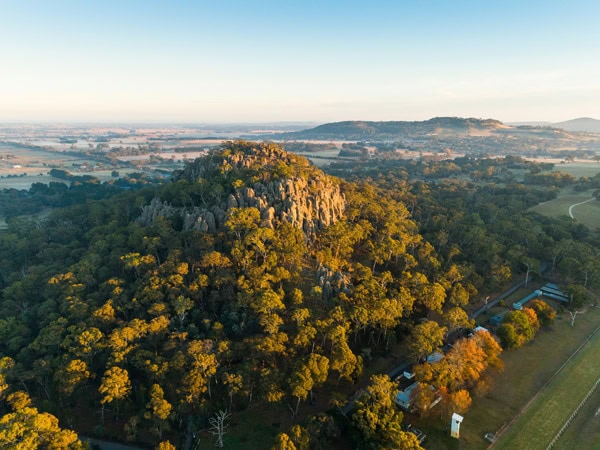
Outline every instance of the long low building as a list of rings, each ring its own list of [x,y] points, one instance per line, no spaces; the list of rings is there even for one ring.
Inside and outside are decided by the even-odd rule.
[[[569,303],[569,298],[565,293],[559,289],[557,285],[553,283],[546,283],[545,285],[523,298],[517,302],[513,303],[512,308],[514,310],[522,310],[525,304],[531,300],[538,297],[544,297],[564,303]],[[495,315],[490,318],[489,321],[491,325],[496,326],[500,325],[504,318],[504,316],[510,311],[506,311]]]
[[[568,303],[569,301],[567,294],[566,294],[558,288],[558,286],[552,283],[548,283],[541,288],[543,296],[565,303]]]
[[[529,301],[537,297],[543,296],[541,295],[544,293],[540,290],[536,290],[530,294],[512,305],[514,310],[522,310],[523,306]]]

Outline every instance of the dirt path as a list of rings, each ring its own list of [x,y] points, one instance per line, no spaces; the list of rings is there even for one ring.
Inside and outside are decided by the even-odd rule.
[[[571,218],[575,219],[575,218],[572,213],[573,208],[575,207],[589,202],[595,200],[595,198],[592,198],[585,201],[574,204],[570,206],[568,211]]]

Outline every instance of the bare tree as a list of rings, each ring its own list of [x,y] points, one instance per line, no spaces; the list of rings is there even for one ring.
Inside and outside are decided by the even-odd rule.
[[[584,310],[574,311],[568,311],[571,317],[571,325],[573,328],[575,320],[577,314],[583,314],[588,311],[585,308]]]
[[[216,447],[221,448],[224,446],[223,439],[225,433],[228,426],[224,422],[232,415],[226,410],[220,410],[215,416],[209,419],[210,429],[210,433],[218,437],[215,444]]]

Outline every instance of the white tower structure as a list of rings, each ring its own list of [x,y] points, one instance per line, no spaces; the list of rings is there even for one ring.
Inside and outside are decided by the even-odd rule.
[[[460,415],[456,413],[455,412],[452,416],[451,423],[451,433],[450,431],[451,436],[457,439],[459,438],[460,434],[460,425],[464,418]]]

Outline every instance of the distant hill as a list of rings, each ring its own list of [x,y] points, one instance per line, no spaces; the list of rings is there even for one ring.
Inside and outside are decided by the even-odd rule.
[[[423,121],[388,121],[382,122],[360,121],[347,121],[324,124],[311,129],[294,132],[277,134],[270,136],[280,139],[313,140],[381,140],[394,139],[402,137],[419,136],[437,134],[467,134],[490,131],[508,127],[499,121],[492,119],[460,118],[453,117],[438,117]]]
[[[518,127],[526,126],[541,127],[551,127],[552,123],[551,122],[543,121],[531,121],[527,122],[507,122],[507,125]]]
[[[559,128],[563,129],[567,131],[572,131],[600,133],[600,120],[584,117],[562,122],[554,123],[553,122],[552,127]]]

